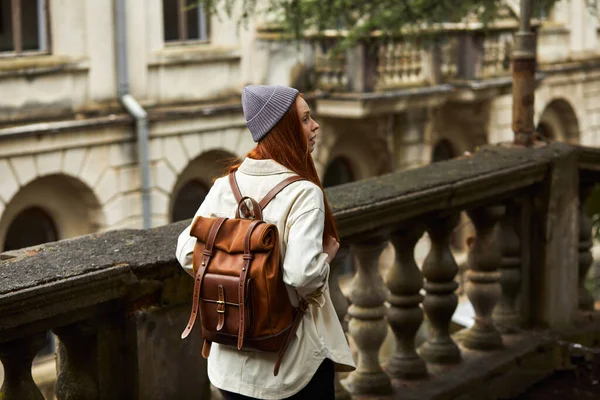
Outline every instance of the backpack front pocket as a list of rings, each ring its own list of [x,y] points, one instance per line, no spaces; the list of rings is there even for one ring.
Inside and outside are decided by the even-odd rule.
[[[206,273],[202,285],[202,291],[200,301],[200,315],[205,334],[230,335],[237,337],[239,333],[240,322],[239,277]],[[244,308],[244,334],[247,335],[250,330],[252,323],[252,309],[251,304],[246,304]],[[244,301],[247,303],[252,286],[251,279],[248,279],[246,284]]]

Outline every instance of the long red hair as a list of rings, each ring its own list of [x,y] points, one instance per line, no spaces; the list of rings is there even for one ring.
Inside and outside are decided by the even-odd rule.
[[[334,237],[339,243],[339,237],[333,216],[322,185],[317,173],[309,148],[307,140],[303,133],[300,119],[295,101],[287,112],[266,137],[257,143],[256,147],[249,152],[246,157],[258,160],[271,159],[287,168],[303,178],[319,186],[323,192],[325,209],[325,219],[323,239],[324,244],[328,237]],[[237,163],[230,168],[230,172],[237,170],[241,164]]]

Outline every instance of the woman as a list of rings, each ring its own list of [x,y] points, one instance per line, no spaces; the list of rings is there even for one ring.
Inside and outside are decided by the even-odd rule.
[[[278,227],[281,242],[283,277],[291,303],[296,307],[302,297],[311,304],[285,354],[278,376],[272,376],[277,354],[272,353],[247,352],[213,343],[208,362],[208,373],[211,383],[222,391],[226,399],[258,398],[263,399],[334,399],[334,371],[352,371],[355,366],[342,329],[335,312],[328,289],[329,264],[336,255],[339,245],[334,219],[328,205],[311,156],[316,142],[319,125],[312,119],[309,106],[296,89],[280,86],[246,86],[242,93],[242,105],[248,128],[257,146],[249,152],[241,164],[232,167],[242,195],[261,200],[270,189],[288,177],[298,175],[305,179],[291,184],[278,194],[263,211],[263,220]],[[227,178],[223,177],[216,181],[196,214],[208,217],[234,217],[237,204]],[[191,256],[195,242],[187,227],[178,238],[177,254],[178,260],[186,271],[192,272]]]

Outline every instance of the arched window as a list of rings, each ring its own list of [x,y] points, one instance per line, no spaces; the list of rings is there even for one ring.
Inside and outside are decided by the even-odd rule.
[[[190,180],[189,182],[185,183],[178,193],[173,203],[172,214],[171,220],[174,222],[192,218],[205,198],[208,193],[209,189],[204,183],[198,180]]]
[[[354,175],[350,166],[347,160],[342,157],[337,157],[329,163],[324,176],[323,181],[323,187],[329,187],[351,182],[354,181]]]
[[[59,240],[55,223],[51,217],[43,210],[37,207],[32,207],[26,209],[17,215],[11,223],[8,228],[4,245],[4,251],[8,251]]]
[[[457,157],[451,143],[447,139],[443,139],[437,143],[434,148],[432,154],[432,162],[436,162],[448,160]]]

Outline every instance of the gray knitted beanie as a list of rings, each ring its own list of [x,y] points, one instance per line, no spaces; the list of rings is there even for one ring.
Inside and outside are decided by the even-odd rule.
[[[271,130],[281,119],[289,109],[294,102],[299,92],[293,88],[282,86],[258,85],[249,85],[244,88],[242,92],[242,106],[248,128],[252,135],[254,141],[258,142],[266,136]]]

